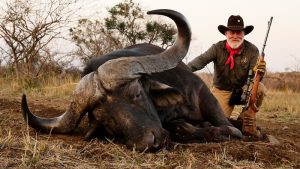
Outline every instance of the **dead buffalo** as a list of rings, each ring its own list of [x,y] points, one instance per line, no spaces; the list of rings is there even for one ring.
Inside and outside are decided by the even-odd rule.
[[[58,117],[52,118],[44,118],[38,117],[31,113],[28,107],[25,94],[23,95],[22,102],[22,109],[24,117],[28,124],[32,127],[43,132],[62,133],[68,133],[74,130],[78,125],[84,115],[89,111],[90,121],[90,129],[87,135],[89,137],[99,130],[106,135],[112,136],[124,142],[127,146],[132,147],[142,151],[146,149],[150,151],[155,151],[167,145],[170,139],[181,142],[198,142],[221,141],[236,137],[238,138],[242,136],[240,131],[232,126],[232,125],[225,117],[218,103],[202,80],[192,73],[188,69],[181,61],[188,51],[191,38],[191,30],[184,16],[175,11],[164,9],[149,11],[148,14],[157,14],[167,16],[173,20],[176,24],[178,31],[177,39],[173,46],[166,50],[156,46],[148,44],[144,44],[136,45],[101,56],[91,60],[84,72],[85,76],[81,79],[74,92],[69,106],[65,113]]]

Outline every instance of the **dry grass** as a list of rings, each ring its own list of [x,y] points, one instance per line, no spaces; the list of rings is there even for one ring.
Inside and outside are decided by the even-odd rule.
[[[261,109],[262,112],[270,112],[270,113],[263,115],[264,114],[260,115],[265,118],[277,119],[277,121],[284,122],[295,123],[299,123],[300,113],[300,108],[299,104],[300,98],[300,93],[289,91],[291,90],[287,90],[283,91],[269,91]]]
[[[259,119],[277,120],[275,121],[280,122],[299,123],[300,117],[300,108],[299,104],[300,98],[300,93],[294,92],[290,90],[278,91],[273,90],[269,90],[268,92],[267,90],[267,95],[264,99],[264,102],[257,115]],[[236,118],[242,110],[241,106],[237,107],[235,107],[233,114]]]
[[[59,78],[55,76],[51,76],[46,78],[38,80],[38,83],[33,86],[29,86],[23,81],[17,81],[16,79],[8,78],[1,78],[0,76],[0,85],[1,83],[0,95],[11,96],[15,96],[19,97],[24,93],[29,94],[33,96],[42,96],[51,98],[58,97],[62,97],[64,98],[70,96],[73,91],[76,85],[80,79],[79,77],[75,78],[68,76],[66,76]]]
[[[188,148],[183,148],[179,146],[173,150],[169,151],[164,150],[155,154],[143,153],[139,153],[133,150],[129,150],[125,147],[111,143],[104,143],[96,140],[79,145],[75,144],[70,144],[57,140],[51,141],[39,136],[31,137],[28,133],[20,138],[13,138],[10,144],[1,148],[1,150],[6,150],[15,151],[14,156],[1,154],[1,162],[0,167],[3,168],[47,168],[74,168],[78,169],[85,168],[167,168],[187,169],[198,168],[214,168],[218,169],[229,168],[265,168],[264,164],[258,162],[245,160],[237,161],[228,153],[226,152],[226,148],[221,149],[222,145],[219,145],[220,149],[213,150],[209,153],[193,152]],[[206,163],[202,163],[204,158]],[[41,137],[41,141],[37,139]]]
[[[12,107],[0,111],[0,168],[74,168],[78,169],[85,168],[170,168],[182,169],[203,168],[223,169],[224,168],[243,169],[278,168],[295,168],[299,167],[299,151],[293,147],[297,144],[288,142],[282,146],[290,150],[282,155],[275,149],[282,149],[282,147],[272,147],[264,143],[256,144],[236,142],[197,144],[182,145],[174,143],[171,150],[163,150],[154,154],[148,153],[141,153],[134,150],[127,149],[124,145],[116,144],[109,140],[93,140],[89,142],[83,141],[81,137],[69,135],[66,136],[41,134],[30,128],[24,125],[23,120],[21,116],[16,116],[18,110]],[[33,97],[51,100],[53,98],[57,97],[65,99],[69,97],[79,79],[65,77],[63,78],[50,77],[39,85],[33,88],[25,88],[19,83],[12,79],[0,79],[0,98],[10,98],[18,101],[22,93],[26,93]],[[270,90],[258,115],[258,118],[278,123],[293,124],[299,123],[300,115],[300,94],[289,90]],[[240,110],[236,109],[236,113]]]
[[[10,147],[11,143],[12,143],[13,139],[11,132],[11,130],[1,130],[0,133],[0,135],[5,137],[1,138],[3,137],[0,138],[0,149],[4,148],[5,147]]]

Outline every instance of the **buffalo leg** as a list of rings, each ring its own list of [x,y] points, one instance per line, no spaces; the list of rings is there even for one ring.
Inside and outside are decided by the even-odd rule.
[[[88,141],[93,139],[96,138],[103,139],[107,137],[110,137],[108,133],[106,131],[104,127],[100,125],[98,125],[94,123],[93,125],[92,123],[89,127],[87,132],[84,137],[84,140]]]
[[[179,120],[174,120],[164,125],[164,126],[169,132],[172,140],[177,141],[183,143],[196,143],[211,142],[215,142],[228,141],[233,138],[241,138],[242,136],[239,130],[235,129],[234,127],[228,126],[221,126],[217,127],[209,125],[200,126],[196,126],[192,124],[187,122],[183,119],[177,119]]]
[[[87,114],[88,114],[89,126],[91,127],[93,123],[96,123],[95,120],[96,122],[96,119],[95,115],[94,115],[92,110],[89,110]]]
[[[88,129],[84,137],[84,140],[88,141],[94,138],[99,137],[99,135],[103,134],[104,132],[105,134],[105,129],[100,124],[97,120],[92,110],[89,110],[88,113],[88,118],[89,122]]]
[[[232,125],[226,117],[220,105],[217,100],[214,96],[210,91],[206,85],[202,85],[202,86],[199,91],[197,101],[198,99],[200,111],[205,121],[209,121],[212,125],[217,126],[232,126]]]

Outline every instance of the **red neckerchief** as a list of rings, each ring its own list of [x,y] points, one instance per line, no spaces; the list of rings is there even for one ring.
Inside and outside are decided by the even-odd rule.
[[[231,71],[234,67],[234,61],[233,56],[239,53],[242,46],[241,44],[240,47],[235,49],[232,49],[229,45],[227,41],[226,43],[226,48],[229,53],[230,53],[228,58],[226,62],[225,61],[225,65],[230,64],[230,69]]]

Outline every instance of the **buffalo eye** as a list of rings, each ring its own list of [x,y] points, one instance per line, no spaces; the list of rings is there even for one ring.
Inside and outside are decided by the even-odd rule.
[[[139,99],[141,96],[140,92],[138,93],[134,96],[135,99]]]
[[[136,91],[138,92],[134,94],[133,99],[134,100],[139,100],[141,97],[141,91],[139,90],[140,91]]]

